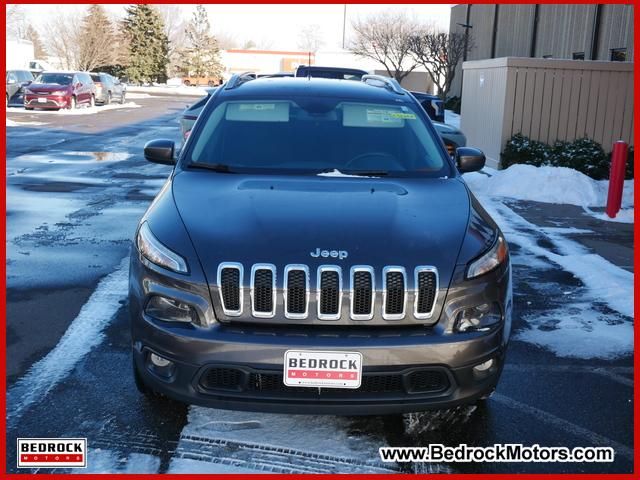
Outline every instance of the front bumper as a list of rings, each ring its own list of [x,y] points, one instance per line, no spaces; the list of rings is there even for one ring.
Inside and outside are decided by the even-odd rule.
[[[67,108],[70,103],[70,97],[66,96],[42,95],[35,95],[29,94],[24,96],[24,103],[25,107],[33,108],[46,109],[54,109]],[[40,101],[40,99],[45,99],[45,102]]]
[[[162,270],[143,262],[135,252],[131,258],[130,279],[130,307],[134,364],[142,381],[153,390],[187,403],[227,409],[291,413],[364,415],[409,412],[449,407],[472,402],[495,389],[501,373],[511,326],[511,277],[509,264],[476,280],[465,282],[456,281],[448,290],[440,319],[434,326],[411,325],[382,327],[371,326],[275,325],[240,323],[215,323],[209,327],[158,321],[142,312],[150,295],[159,293],[196,306],[203,318],[213,316],[208,288],[205,282],[186,282],[178,277],[168,280]],[[285,352],[292,349],[360,352],[363,357],[363,386],[357,390],[284,387],[281,380]],[[499,304],[505,318],[488,332],[453,333],[453,323],[459,309],[493,300]],[[174,363],[170,373],[160,375],[149,361],[152,352]],[[414,375],[436,379],[428,388],[415,388]],[[219,384],[208,382],[212,371],[222,379]],[[491,366],[483,370],[474,368],[490,360]],[[464,275],[461,267],[455,275]]]

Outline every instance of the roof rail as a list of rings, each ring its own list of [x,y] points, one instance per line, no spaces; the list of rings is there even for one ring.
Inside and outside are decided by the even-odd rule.
[[[393,92],[397,94],[404,95],[405,91],[395,79],[387,77],[380,75],[368,74],[362,76],[361,81],[369,85],[380,87],[384,88]]]
[[[253,72],[245,72],[238,74],[234,74],[225,85],[225,90],[229,90],[238,87],[244,83],[248,81],[254,80],[256,78],[256,74]]]

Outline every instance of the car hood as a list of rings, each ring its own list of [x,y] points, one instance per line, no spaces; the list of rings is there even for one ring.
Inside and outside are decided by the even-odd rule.
[[[209,280],[213,281],[219,262],[240,262],[247,267],[255,263],[274,263],[279,271],[287,264],[307,264],[312,270],[322,264],[337,264],[346,270],[354,265],[370,265],[377,269],[387,265],[403,266],[409,271],[418,265],[432,265],[438,267],[441,285],[448,286],[465,233],[469,216],[470,202],[466,187],[459,179],[386,179],[283,176],[251,176],[200,171],[181,171],[174,176],[172,186],[175,203]],[[314,257],[310,254],[318,249],[349,252],[346,259]]]

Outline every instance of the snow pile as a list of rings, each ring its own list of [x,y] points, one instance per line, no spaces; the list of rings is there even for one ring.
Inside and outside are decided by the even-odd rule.
[[[203,87],[185,86],[127,86],[127,95],[131,92],[154,94],[173,95],[196,96],[203,96],[207,95],[206,88],[210,87]]]
[[[549,166],[537,167],[529,165],[513,165],[505,170],[493,171],[490,176],[483,173],[469,173],[464,175],[464,179],[474,193],[480,195],[507,197],[516,199],[559,204],[569,204],[584,207],[604,207],[606,204],[609,184],[608,180],[594,180],[578,171],[564,167],[553,167]],[[633,180],[626,180],[624,186],[622,207],[627,208],[633,207]]]
[[[123,109],[139,108],[142,106],[132,102],[128,102],[124,104],[111,104],[102,106],[86,107],[80,106],[76,109],[45,110],[31,110],[27,112],[30,115],[83,115],[88,115],[102,112],[110,110]]]
[[[451,110],[445,110],[445,123],[449,125],[458,129],[460,129],[460,115],[456,113]]]
[[[38,126],[47,125],[47,123],[39,122],[16,122],[8,118],[6,120],[6,126],[9,127],[17,127],[34,126]]]

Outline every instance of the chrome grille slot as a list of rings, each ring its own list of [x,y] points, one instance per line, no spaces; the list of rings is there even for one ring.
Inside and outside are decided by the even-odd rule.
[[[220,298],[224,314],[230,316],[240,316],[242,313],[243,297],[243,290],[242,286],[243,276],[243,265],[236,263],[221,263],[218,268],[217,274]]]
[[[355,266],[351,268],[351,318],[354,320],[369,320],[373,318],[374,311],[375,287],[374,272],[372,268],[367,266]]]
[[[405,318],[406,288],[406,273],[404,267],[388,266],[383,269],[383,290],[384,294],[383,305],[383,318],[387,320],[399,320]]]
[[[304,319],[308,317],[309,291],[309,270],[307,266],[303,265],[289,265],[285,267],[283,295],[284,295],[285,317],[292,319]]]
[[[338,320],[341,315],[342,291],[342,278],[340,266],[322,266],[318,268],[318,318],[324,320]]]
[[[415,295],[414,316],[419,319],[424,319],[429,318],[433,315],[439,286],[437,268],[429,266],[420,266],[415,268]]]
[[[260,318],[271,318],[275,316],[276,294],[276,270],[274,265],[268,264],[257,264],[252,267],[251,280],[252,316]]]

